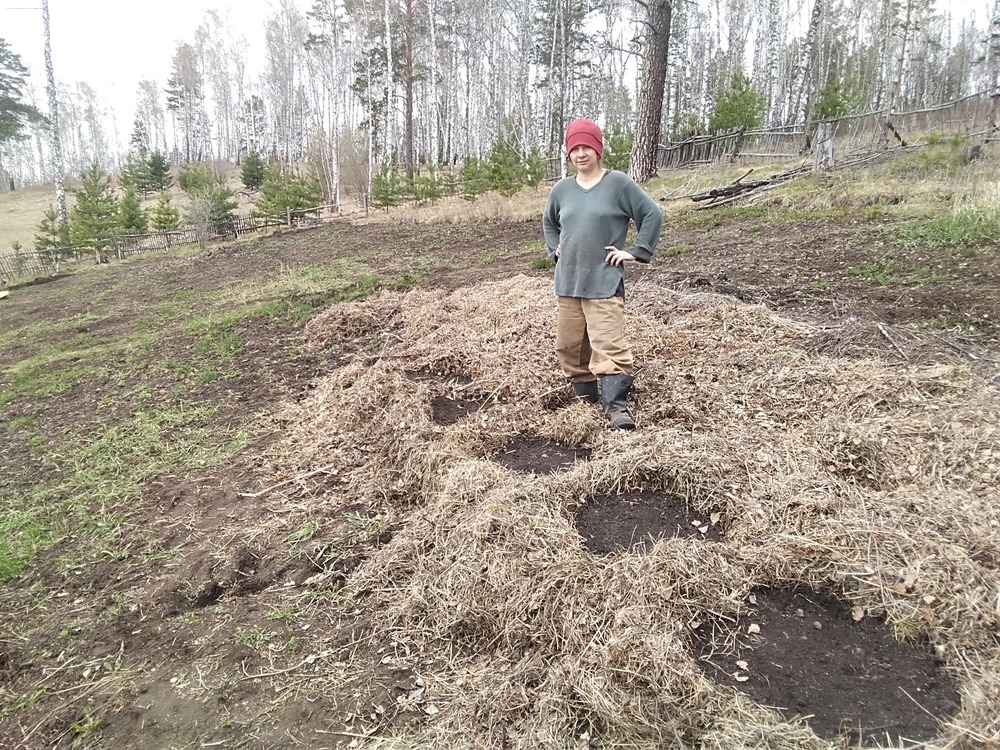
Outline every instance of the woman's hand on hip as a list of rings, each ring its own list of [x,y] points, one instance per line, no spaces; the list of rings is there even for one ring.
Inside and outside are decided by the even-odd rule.
[[[606,246],[606,262],[615,266],[620,266],[626,261],[634,261],[635,257],[628,252],[622,249],[618,249],[613,246]]]

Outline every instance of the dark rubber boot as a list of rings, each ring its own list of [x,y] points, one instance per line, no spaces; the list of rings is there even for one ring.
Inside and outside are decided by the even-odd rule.
[[[614,429],[631,430],[635,428],[635,423],[628,409],[627,400],[632,391],[634,379],[631,375],[619,374],[601,377],[601,384],[603,411]]]
[[[583,382],[576,382],[572,383],[572,388],[574,393],[580,400],[595,404],[600,403],[600,394],[597,380]]]

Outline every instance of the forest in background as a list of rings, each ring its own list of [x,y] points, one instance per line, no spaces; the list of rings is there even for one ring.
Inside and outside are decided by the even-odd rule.
[[[266,42],[261,74],[252,75],[253,63],[218,15],[208,11],[189,39],[176,47],[167,81],[146,80],[139,86],[128,148],[124,154],[109,134],[97,92],[85,82],[57,86],[59,131],[65,175],[78,176],[93,165],[114,174],[136,154],[163,152],[173,164],[239,160],[255,152],[285,166],[305,166],[319,180],[332,203],[342,186],[368,186],[379,165],[401,164],[409,177],[421,163],[450,164],[485,155],[502,139],[526,155],[533,147],[549,157],[558,157],[564,127],[572,117],[587,115],[628,136],[644,121],[655,120],[654,141],[674,140],[735,124],[720,105],[737,102],[736,113],[749,127],[786,125],[855,112],[888,112],[925,107],[996,89],[1000,56],[1000,3],[994,4],[988,29],[954,17],[931,0],[813,0],[801,7],[792,0],[722,0],[715,2],[536,0],[317,0],[304,12],[290,0],[281,0],[262,27]],[[0,143],[0,167],[18,186],[51,180],[52,149],[45,121],[34,121],[20,138]],[[669,43],[650,31],[669,27]]]

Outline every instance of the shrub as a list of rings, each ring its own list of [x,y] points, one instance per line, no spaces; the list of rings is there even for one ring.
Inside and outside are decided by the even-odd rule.
[[[319,182],[315,177],[284,172],[277,167],[273,166],[266,169],[266,176],[261,186],[261,198],[255,203],[254,214],[284,219],[289,209],[294,214],[304,213],[308,209],[314,209],[323,203],[323,192]]]
[[[251,151],[245,156],[241,169],[241,179],[245,187],[249,190],[256,190],[261,188],[267,176],[265,163],[262,157],[255,151]]]

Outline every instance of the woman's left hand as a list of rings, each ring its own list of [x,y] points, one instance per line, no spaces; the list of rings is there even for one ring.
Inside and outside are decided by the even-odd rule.
[[[626,261],[634,261],[636,257],[624,250],[620,250],[613,246],[606,246],[606,262],[615,266],[620,266]]]

